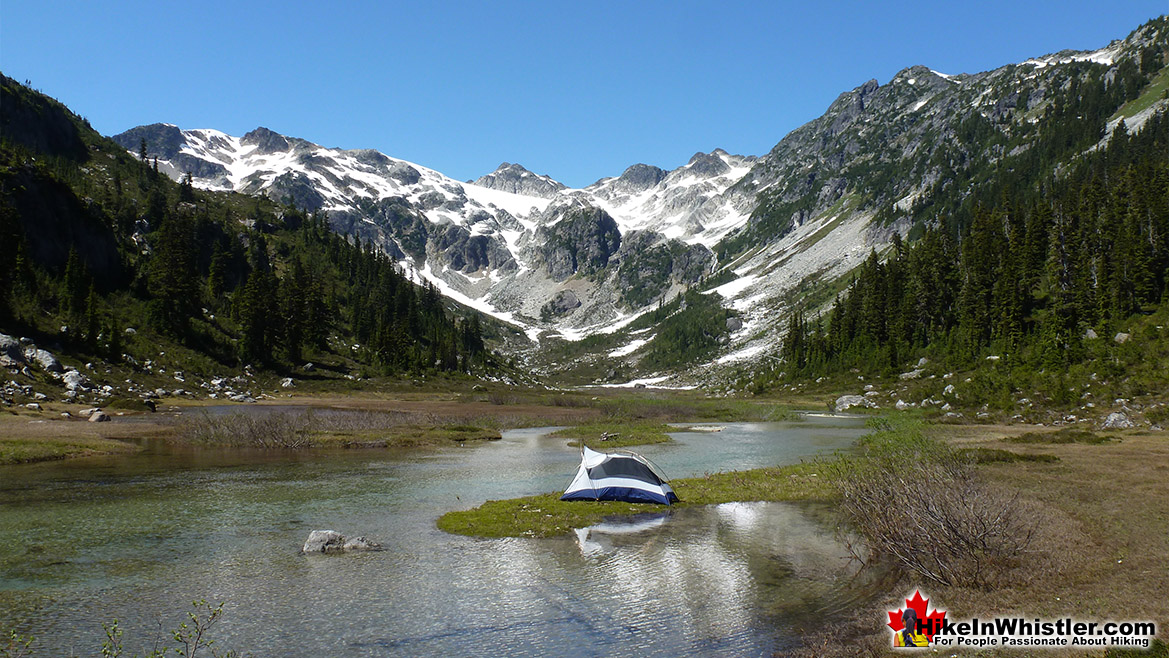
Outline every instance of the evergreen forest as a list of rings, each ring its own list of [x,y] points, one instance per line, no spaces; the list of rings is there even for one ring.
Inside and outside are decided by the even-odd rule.
[[[3,332],[49,342],[78,357],[133,365],[150,360],[172,363],[172,368],[212,373],[242,366],[284,373],[313,360],[346,375],[396,375],[441,372],[483,373],[493,367],[479,314],[450,304],[432,285],[418,286],[372,243],[344,237],[331,230],[323,213],[310,214],[266,198],[199,190],[188,179],[175,183],[142,153],[137,157],[92,130],[87,122],[57,102],[6,77],[1,80],[4,112],[0,144],[0,322]]]

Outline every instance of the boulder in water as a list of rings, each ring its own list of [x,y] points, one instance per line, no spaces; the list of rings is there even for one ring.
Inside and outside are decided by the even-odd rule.
[[[367,551],[380,551],[382,546],[363,537],[357,537],[347,540],[341,533],[331,530],[312,530],[301,551],[303,554],[316,553],[329,553]]]

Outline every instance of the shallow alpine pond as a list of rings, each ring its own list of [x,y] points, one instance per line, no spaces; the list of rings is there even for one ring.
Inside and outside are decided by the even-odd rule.
[[[802,628],[814,628],[866,597],[866,580],[814,506],[777,503],[738,503],[680,509],[610,521],[557,538],[485,540],[449,535],[436,529],[434,520],[444,512],[498,499],[564,489],[576,470],[579,452],[543,429],[508,430],[500,441],[428,452],[369,450],[299,452],[181,451],[160,447],[135,455],[0,468],[0,630],[35,636],[35,655],[98,655],[104,635],[101,624],[119,620],[128,654],[149,650],[164,631],[184,621],[194,599],[225,603],[223,616],[212,632],[217,647],[266,656],[345,656],[556,655],[570,651],[577,655],[768,655],[792,644]],[[845,448],[866,431],[862,419],[809,417],[797,422],[722,424],[719,432],[678,432],[674,441],[640,450],[672,478],[796,462],[810,455]],[[312,529],[330,529],[380,542],[384,552],[302,556],[298,550]]]

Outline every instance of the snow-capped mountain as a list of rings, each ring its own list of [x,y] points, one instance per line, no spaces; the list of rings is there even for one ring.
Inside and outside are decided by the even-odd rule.
[[[331,149],[259,128],[239,138],[211,130],[184,130],[165,124],[138,127],[114,138],[134,153],[142,146],[176,179],[189,172],[196,186],[264,195],[328,214],[335,230],[373,241],[421,279],[432,281],[453,298],[521,326],[528,334],[572,338],[611,332],[614,340],[594,357],[636,362],[653,344],[653,329],[628,325],[692,286],[716,298],[736,316],[727,320],[718,362],[740,362],[775,350],[786,311],[804,304],[803,293],[848,273],[873,251],[883,251],[891,241],[968,194],[980,172],[1014,165],[1041,139],[1042,127],[1079,84],[1127,85],[1137,67],[1149,67],[1150,55],[1168,52],[1169,30],[1163,17],[1098,51],[1066,51],[981,73],[947,75],[919,65],[902,70],[884,85],[873,79],[839,96],[822,116],[794,130],[762,157],[732,155],[720,149],[698,154],[673,172],[638,163],[619,175],[576,190],[510,162],[472,182],[458,182],[434,170],[373,151]],[[1129,131],[1169,101],[1153,98],[1139,113],[1126,119]]]
[[[584,189],[570,189],[547,176],[535,175],[517,164],[506,163],[472,183],[461,183],[434,170],[370,150],[330,149],[260,127],[240,137],[209,129],[183,130],[168,123],[137,127],[114,138],[134,152],[145,142],[148,156],[158,158],[159,168],[177,179],[189,173],[196,187],[266,195],[311,211],[327,212],[335,229],[376,243],[419,277],[431,281],[457,300],[532,330],[555,327],[577,332],[610,324],[702,278],[715,263],[709,246],[747,220],[751,199],[723,193],[750,169],[754,159],[718,151],[696,154],[686,165],[669,172],[645,164],[633,165],[619,177],[605,178]],[[653,272],[634,271],[645,257],[653,258]],[[605,284],[616,280],[625,284],[616,289]]]

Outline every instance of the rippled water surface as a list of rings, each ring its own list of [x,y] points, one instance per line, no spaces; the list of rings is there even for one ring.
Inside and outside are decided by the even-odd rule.
[[[576,470],[578,453],[542,430],[516,430],[497,442],[436,452],[348,451],[325,453],[159,453],[0,468],[0,632],[11,627],[38,638],[39,655],[95,655],[103,636],[100,623],[120,619],[129,651],[148,649],[161,624],[172,628],[195,598],[226,602],[224,618],[214,631],[219,645],[267,656],[364,656],[535,655],[581,655],[768,655],[790,643],[797,630],[823,612],[845,610],[859,594],[847,553],[816,518],[816,508],[774,503],[742,503],[683,509],[605,524],[557,539],[477,540],[440,533],[433,523],[443,512],[495,499],[562,489]],[[718,433],[680,432],[672,444],[648,446],[641,450],[673,478],[784,463],[850,445],[864,430],[860,420],[809,417],[800,423],[728,424]],[[304,557],[297,552],[310,530],[327,528],[381,542],[385,552]]]

